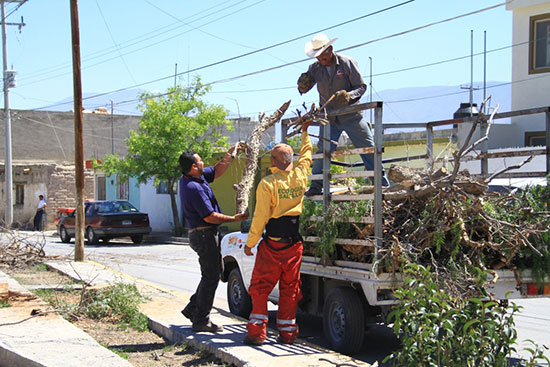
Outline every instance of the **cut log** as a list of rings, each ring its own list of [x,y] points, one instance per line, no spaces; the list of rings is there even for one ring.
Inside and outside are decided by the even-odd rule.
[[[396,165],[391,165],[388,171],[388,177],[392,183],[400,183],[403,181],[409,181],[415,184],[424,184],[424,182],[419,174],[416,170],[409,167]]]
[[[254,181],[258,166],[259,154],[262,136],[265,131],[279,121],[290,105],[290,101],[287,101],[275,112],[270,116],[266,118],[265,115],[261,115],[259,123],[254,128],[248,141],[247,159],[244,171],[240,182],[234,186],[236,193],[236,213],[244,213],[248,208],[250,194]]]

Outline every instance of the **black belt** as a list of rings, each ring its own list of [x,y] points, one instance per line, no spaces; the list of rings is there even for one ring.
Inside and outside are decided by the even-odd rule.
[[[265,243],[271,250],[276,251],[282,251],[287,249],[290,248],[296,244],[296,243],[301,242],[301,239],[297,241],[296,242],[294,238],[282,238],[278,240],[272,240],[270,239],[266,236],[263,237]],[[273,247],[269,242],[271,241],[274,242],[285,243],[288,245],[281,247],[283,248],[277,248]]]
[[[197,227],[189,229],[188,233],[191,233],[195,231],[200,231],[212,229],[216,229],[218,227],[214,226],[200,226],[202,227]]]

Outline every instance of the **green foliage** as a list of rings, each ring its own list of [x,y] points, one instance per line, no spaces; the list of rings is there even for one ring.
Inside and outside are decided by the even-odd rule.
[[[514,350],[513,346],[517,337],[514,328],[513,314],[520,310],[516,305],[506,306],[491,302],[485,302],[478,299],[453,298],[443,291],[433,278],[429,268],[414,264],[408,264],[404,270],[406,277],[402,288],[396,290],[395,294],[399,301],[388,317],[394,320],[394,332],[401,337],[402,348],[386,358],[398,366],[435,366],[462,367],[466,366],[487,367],[508,366],[507,356]]]
[[[48,271],[48,266],[46,264],[42,263],[38,263],[34,265],[31,268],[32,271],[37,271],[35,272],[44,271]]]
[[[384,362],[391,361],[394,366],[435,366],[458,367],[470,366],[474,367],[509,367],[508,357],[516,350],[514,346],[517,340],[513,317],[521,308],[512,303],[486,301],[476,298],[452,297],[441,288],[430,269],[416,264],[407,264],[404,270],[405,279],[402,287],[394,291],[398,302],[388,317],[388,321],[394,323],[393,330],[401,338],[401,348],[386,358]],[[531,354],[530,360],[522,361],[522,366],[534,366],[534,361],[547,360],[541,348],[535,345],[535,348],[527,349]],[[479,281],[481,285],[485,277],[481,276]]]
[[[101,345],[107,349],[108,349],[120,357],[126,360],[130,359],[129,358],[129,356],[128,352],[131,352],[131,350],[128,350],[128,347],[123,347],[125,346],[119,347],[110,347],[107,345],[103,343],[100,343]]]
[[[108,318],[117,319],[120,328],[125,329],[129,327],[133,328],[139,331],[144,331],[148,329],[148,321],[145,315],[139,312],[138,305],[146,299],[139,292],[135,284],[128,284],[118,283],[110,287],[99,289],[84,289],[81,291],[68,291],[58,292],[46,289],[41,289],[33,291],[34,294],[53,306],[55,309],[59,310],[64,317],[68,319],[73,319],[83,314],[93,319]],[[69,301],[62,295],[71,293],[80,295],[80,302],[76,303]]]
[[[305,200],[303,210],[300,219],[300,232],[305,236],[314,236],[321,237],[319,241],[313,244],[313,254],[324,260],[332,258],[335,253],[335,238],[358,238],[358,227],[350,223],[341,221],[340,218],[352,218],[359,219],[363,217],[372,210],[371,203],[366,201],[346,202],[337,203],[331,202],[327,210],[325,211],[321,202],[309,200]],[[310,219],[315,216],[324,218],[320,221],[314,221]]]
[[[537,225],[541,228],[550,228],[550,216],[546,214],[539,215],[538,213],[548,213],[550,200],[550,185],[545,186],[530,186],[518,192],[514,196],[514,200],[510,200],[504,205],[498,205],[498,203],[489,202],[483,207],[493,212],[496,219],[511,223],[520,223],[532,225]],[[539,255],[526,246],[521,247],[526,251],[521,251],[515,256],[514,263],[519,270],[531,269],[533,277],[537,282],[541,286],[550,279],[550,233],[547,229],[538,233],[530,235],[528,239],[530,244],[543,256]]]
[[[6,300],[0,299],[0,308],[4,308],[11,307],[11,304]]]
[[[177,86],[169,88],[166,94],[142,93],[140,106],[143,112],[143,116],[136,131],[131,131],[126,143],[129,154],[123,158],[109,154],[102,158],[100,162],[95,161],[94,168],[103,170],[106,175],[118,174],[124,181],[130,177],[136,177],[139,183],[146,183],[149,179],[154,179],[154,185],[158,186],[161,180],[167,183],[172,205],[176,202],[173,188],[181,176],[181,170],[179,166],[179,157],[183,151],[194,151],[199,154],[206,164],[215,152],[228,148],[227,137],[222,137],[223,129],[232,130],[232,125],[225,118],[227,111],[221,106],[208,104],[200,99],[209,91],[209,86],[204,86],[197,76],[188,88]],[[174,223],[179,223],[176,207],[172,208]],[[180,235],[179,228],[176,228],[176,235]]]
[[[318,202],[310,200],[304,200],[304,204],[300,220],[300,233],[304,236],[313,236],[320,237],[320,241],[313,243],[313,254],[325,260],[331,257],[334,251],[334,240],[337,234],[335,224],[329,215],[325,215],[322,204]],[[311,217],[323,217],[323,221],[315,221],[311,220]]]
[[[139,292],[134,284],[117,283],[113,286],[95,291],[91,291],[86,293],[82,303],[83,307],[82,311],[91,318],[96,319],[107,317],[116,316],[120,316],[120,322],[119,327],[124,328],[131,327],[139,331],[143,331],[147,330],[147,318],[138,309],[138,304],[145,299]]]
[[[117,173],[127,178],[131,176],[137,177],[139,183],[145,183],[148,179],[153,178],[167,182],[172,183],[181,176],[178,159],[182,152],[192,150],[196,151],[204,161],[208,161],[216,151],[227,147],[227,138],[222,136],[223,128],[231,129],[229,121],[225,120],[227,111],[221,106],[208,104],[200,99],[208,92],[209,87],[203,85],[198,76],[189,87],[183,88],[179,86],[169,88],[167,93],[159,95],[148,93],[142,93],[140,106],[144,114],[140,121],[138,131],[132,131],[127,141],[128,155],[121,160],[117,155],[106,155],[98,165],[107,175]]]
[[[301,136],[297,136],[294,136],[287,139],[286,143],[292,147],[295,152],[299,152],[301,145]]]

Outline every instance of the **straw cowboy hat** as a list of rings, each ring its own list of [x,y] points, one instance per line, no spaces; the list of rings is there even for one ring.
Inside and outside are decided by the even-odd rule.
[[[305,48],[305,52],[309,58],[313,58],[318,56],[326,50],[332,43],[339,38],[334,38],[330,40],[328,38],[324,33],[319,33],[313,37],[312,41],[306,43]]]

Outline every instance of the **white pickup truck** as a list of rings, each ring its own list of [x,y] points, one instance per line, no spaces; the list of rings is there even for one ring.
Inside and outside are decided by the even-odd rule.
[[[369,109],[374,109],[374,148],[358,148],[338,151],[331,154],[317,153],[311,158],[323,160],[323,174],[308,176],[310,180],[323,180],[323,195],[310,197],[309,200],[322,201],[326,212],[330,201],[350,201],[365,200],[371,203],[373,210],[373,215],[362,218],[340,218],[339,221],[370,223],[374,226],[374,237],[367,239],[351,239],[337,238],[335,243],[339,245],[366,246],[372,248],[374,256],[370,262],[354,262],[334,260],[330,265],[322,264],[319,259],[309,256],[304,256],[300,271],[301,275],[303,298],[299,304],[300,311],[322,317],[325,336],[334,350],[348,354],[356,353],[362,346],[366,327],[373,322],[386,322],[390,308],[397,303],[392,291],[399,286],[401,274],[381,273],[374,270],[377,249],[383,248],[382,205],[382,173],[380,169],[382,161],[382,102],[373,102],[346,107],[332,114],[336,115]],[[246,222],[242,222],[240,232],[233,232],[224,236],[221,243],[221,250],[224,266],[222,281],[228,282],[227,293],[229,307],[232,313],[248,318],[252,307],[250,298],[247,292],[255,260],[256,248],[252,250],[255,256],[246,256],[243,251],[247,237]],[[529,272],[523,272],[519,280],[511,270],[497,270],[498,279],[490,290],[496,298],[505,299],[550,295],[550,285],[546,285],[542,290],[534,284]],[[331,155],[349,156],[374,152],[374,171],[353,171],[342,173],[330,174],[330,165],[338,163],[331,160]],[[374,188],[372,193],[352,195],[329,195],[332,191],[331,180],[343,178],[358,178],[373,179]],[[427,152],[433,152],[433,126],[427,129]],[[326,124],[324,129],[325,147],[324,151],[329,152],[330,124]],[[274,303],[278,302],[278,290],[276,287],[268,299]],[[304,237],[305,242],[319,242],[321,237]],[[286,136],[287,126],[283,124],[282,136]],[[322,221],[323,217],[311,217],[310,220]],[[457,121],[451,120],[451,124]]]
[[[332,265],[319,264],[319,259],[304,255],[301,270],[303,300],[299,304],[299,310],[313,315],[322,316],[324,333],[334,350],[348,354],[356,353],[363,344],[365,330],[372,322],[384,322],[391,306],[396,303],[392,292],[400,281],[389,273],[376,274],[372,269],[372,264],[342,261],[337,261]],[[254,256],[246,256],[243,251],[248,234],[246,230],[226,234],[221,241],[221,250],[224,266],[222,281],[227,281],[227,297],[230,310],[233,314],[248,318],[252,307],[251,300],[247,292],[250,283],[257,247],[253,249]],[[516,289],[518,283],[512,271],[498,271],[499,278],[492,290],[496,298],[519,298],[527,296],[530,292],[529,274],[522,274],[523,281],[521,290]],[[278,286],[270,295],[269,300],[276,304],[278,300]]]

